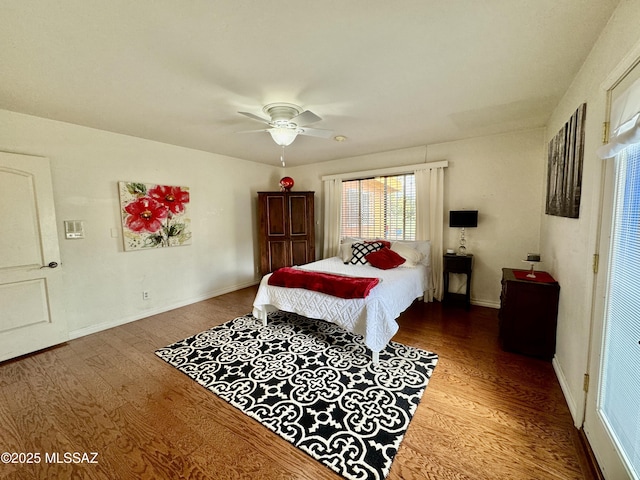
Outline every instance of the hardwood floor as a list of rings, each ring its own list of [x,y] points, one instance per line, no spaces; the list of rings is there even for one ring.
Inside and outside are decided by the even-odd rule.
[[[30,452],[41,456],[38,464],[0,463],[0,477],[14,479],[74,478],[89,479],[340,479],[337,475],[212,394],[155,356],[153,350],[249,312],[256,290],[249,288],[68,342],[55,348],[0,364],[0,452]],[[497,310],[479,307],[464,309],[416,302],[399,318],[400,330],[393,340],[439,353],[439,362],[393,464],[388,480],[432,479],[518,479],[592,479],[580,447],[580,441],[550,363],[500,351],[497,340]],[[75,459],[84,463],[65,463],[65,453],[79,452]]]

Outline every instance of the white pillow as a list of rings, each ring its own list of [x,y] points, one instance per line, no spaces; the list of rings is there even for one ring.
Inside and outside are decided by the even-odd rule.
[[[348,263],[350,259],[352,254],[351,249],[351,243],[341,243],[340,247],[339,256],[341,259],[343,263]]]
[[[410,267],[414,267],[423,259],[423,255],[415,249],[407,245],[398,242],[394,242],[391,247],[391,250],[397,253],[405,259],[403,266]]]
[[[359,238],[351,237],[345,237],[342,241],[340,248],[339,255],[344,263],[348,263],[352,257],[352,244],[355,243],[362,242],[363,240]]]
[[[431,244],[429,240],[423,241],[410,241],[401,240],[392,242],[392,247],[395,245],[400,245],[414,249],[419,252],[423,256],[418,262],[426,266],[430,266],[431,252]]]

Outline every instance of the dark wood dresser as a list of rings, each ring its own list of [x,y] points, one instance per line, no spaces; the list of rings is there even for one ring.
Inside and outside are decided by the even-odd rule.
[[[508,268],[502,268],[502,275],[501,307],[499,313],[499,337],[502,348],[506,351],[518,353],[551,361],[555,353],[557,317],[560,286],[547,272],[535,272],[537,279],[526,279],[528,271]]]
[[[281,267],[306,264],[315,260],[314,196],[314,192],[258,192],[258,211],[260,263],[261,274],[265,275]]]

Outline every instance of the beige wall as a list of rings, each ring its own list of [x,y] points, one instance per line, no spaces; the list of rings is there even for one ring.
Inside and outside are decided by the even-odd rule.
[[[257,281],[255,192],[277,184],[281,171],[274,167],[54,121],[0,110],[0,150],[49,157],[51,164],[65,294],[64,302],[71,336],[76,337],[253,284]],[[122,180],[190,186],[193,242],[187,246],[131,252],[123,252],[117,182]],[[86,238],[82,240],[65,240],[63,233],[63,220],[81,220],[85,222]],[[150,291],[151,300],[142,300],[142,290]],[[118,238],[112,238],[112,230],[118,233]]]
[[[300,190],[316,190],[318,221],[322,219],[323,194],[321,176],[419,163],[426,161],[449,160],[449,165],[445,174],[445,215],[444,248],[457,248],[460,230],[448,228],[448,210],[453,209],[479,209],[479,228],[467,229],[467,250],[474,255],[474,268],[471,295],[473,303],[498,308],[499,304],[501,267],[528,268],[522,261],[527,252],[539,251],[540,208],[543,190],[544,154],[543,129],[518,132],[373,154],[287,169],[287,174],[293,177]],[[452,286],[452,291],[463,287],[460,277]],[[319,237],[318,252],[322,252],[321,242]]]
[[[474,267],[471,297],[473,303],[481,305],[499,307],[502,268],[526,269],[529,265],[522,262],[528,252],[537,252],[539,248],[539,210],[541,201],[544,166],[540,160],[543,153],[543,130],[533,130],[485,137],[428,146],[428,160],[447,159],[449,163],[445,179],[445,211],[463,209],[477,209],[479,213],[478,228],[467,230],[467,251],[474,254]],[[458,243],[459,230],[445,227],[445,248],[455,248]],[[444,220],[448,223],[448,213]]]
[[[542,214],[541,231],[541,252],[561,286],[557,338],[557,348],[554,363],[576,425],[581,425],[584,413],[583,377],[588,368],[592,294],[595,279],[592,269],[593,255],[596,251],[596,243],[599,232],[599,212],[601,196],[602,161],[594,155],[602,140],[602,124],[606,119],[606,93],[602,85],[613,70],[622,62],[630,62],[626,57],[640,41],[638,22],[640,18],[640,2],[636,0],[622,0],[572,84],[550,119],[545,136],[546,143],[552,138],[581,103],[587,102],[585,133],[585,151],[580,214],[578,220],[551,216]]]
[[[65,301],[72,335],[79,335],[169,309],[257,282],[255,194],[258,190],[276,190],[284,170],[279,168],[6,111],[0,111],[0,150],[46,156],[51,159],[65,285],[69,296]],[[322,175],[356,171],[447,159],[450,163],[446,175],[445,210],[477,208],[480,212],[479,228],[468,230],[468,250],[475,255],[472,297],[473,303],[495,307],[499,305],[500,269],[506,266],[520,267],[524,253],[538,249],[539,216],[532,214],[541,203],[542,162],[542,130],[515,133],[399,150],[287,169],[296,182],[294,189],[316,191],[317,252],[322,252]],[[149,251],[123,252],[121,237],[112,238],[112,230],[121,235],[117,186],[119,180],[188,185],[192,190],[193,245]],[[63,220],[85,220],[85,240],[64,240],[62,232]],[[445,227],[445,249],[457,246],[458,230]],[[142,290],[151,292],[151,300],[142,301]],[[463,282],[453,280],[452,289],[463,288]]]

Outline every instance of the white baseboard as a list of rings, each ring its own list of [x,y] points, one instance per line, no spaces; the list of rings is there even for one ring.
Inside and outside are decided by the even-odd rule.
[[[491,301],[485,300],[481,300],[472,298],[471,300],[471,304],[474,305],[498,309],[500,308],[500,302]]]
[[[556,356],[553,357],[552,364],[555,372],[561,387],[561,388],[575,425],[577,429],[582,428],[584,412],[584,407],[579,405],[573,395],[569,387],[566,377]]]
[[[572,393],[563,370],[556,356],[554,356],[552,363],[554,370],[569,409],[576,428],[581,428],[584,420],[584,397],[577,399],[574,397]],[[499,309],[500,307],[500,303],[496,302],[473,299],[471,301],[472,305],[494,308]]]
[[[212,291],[197,297],[188,298],[174,304],[163,306],[155,309],[147,310],[140,314],[122,318],[74,330],[69,332],[69,339],[71,340],[95,333],[138,320],[189,305],[228,293],[255,285],[260,281],[251,281],[241,284],[235,285]]]

